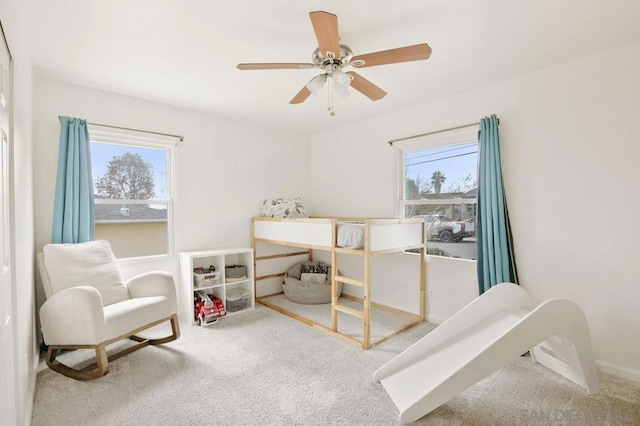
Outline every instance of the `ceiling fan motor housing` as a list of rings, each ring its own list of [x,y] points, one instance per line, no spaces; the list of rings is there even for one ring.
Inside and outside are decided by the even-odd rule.
[[[330,65],[337,65],[339,69],[345,67],[349,65],[353,56],[353,52],[348,46],[341,44],[340,47],[340,54],[339,58],[328,58],[321,54],[320,48],[316,48],[312,55],[312,63],[316,66],[320,68],[325,68]]]

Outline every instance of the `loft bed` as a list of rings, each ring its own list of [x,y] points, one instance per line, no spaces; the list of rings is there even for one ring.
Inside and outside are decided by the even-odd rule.
[[[307,255],[312,261],[312,249],[331,253],[331,326],[329,327],[270,303],[267,299],[282,292],[264,295],[256,298],[257,302],[313,327],[324,331],[362,348],[367,349],[380,343],[417,325],[425,320],[425,291],[426,287],[425,242],[425,225],[422,219],[341,218],[280,218],[256,217],[252,220],[252,245],[255,255],[253,269],[257,271],[257,262],[293,256]],[[378,255],[404,251],[419,248],[420,256],[420,276],[416,279],[419,288],[420,314],[417,315],[371,301],[371,257]],[[371,341],[370,330],[372,306],[411,318],[411,322],[386,335]],[[361,281],[338,274],[338,254],[361,256],[364,262],[364,273]],[[338,311],[363,319],[363,337],[362,341],[339,331],[338,322]],[[363,287],[363,299],[344,294],[343,298],[361,302],[363,307],[361,311],[339,303],[338,283]],[[258,243],[303,248],[308,250],[281,254],[261,255],[258,251]],[[261,281],[284,276],[285,272],[255,277],[256,287]]]

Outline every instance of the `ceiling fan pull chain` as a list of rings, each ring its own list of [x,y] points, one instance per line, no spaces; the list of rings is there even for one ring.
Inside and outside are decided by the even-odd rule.
[[[328,110],[331,116],[335,116],[334,107],[334,82],[333,75],[332,73],[327,76],[328,78],[328,93],[329,105]]]

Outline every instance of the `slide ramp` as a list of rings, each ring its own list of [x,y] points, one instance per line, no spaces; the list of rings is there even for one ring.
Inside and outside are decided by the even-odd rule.
[[[483,378],[530,350],[533,359],[586,388],[590,393],[598,393],[599,387],[586,320],[580,308],[571,301],[559,299],[550,300],[531,310],[529,297],[525,290],[511,283],[503,283],[492,288],[377,371],[373,378],[381,383],[399,410],[401,422],[407,423],[415,421],[451,399]]]

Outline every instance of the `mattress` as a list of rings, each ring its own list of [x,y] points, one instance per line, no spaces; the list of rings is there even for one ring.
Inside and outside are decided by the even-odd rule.
[[[342,222],[338,224],[337,246],[340,247],[350,249],[364,249],[364,223],[362,222],[348,221],[350,222]]]

